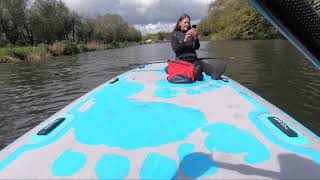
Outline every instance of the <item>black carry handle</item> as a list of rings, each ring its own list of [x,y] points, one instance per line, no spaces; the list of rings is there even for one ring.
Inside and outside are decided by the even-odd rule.
[[[56,119],[56,120],[40,130],[37,134],[37,135],[42,136],[48,135],[50,133],[61,124],[67,119],[63,117],[61,118]]]

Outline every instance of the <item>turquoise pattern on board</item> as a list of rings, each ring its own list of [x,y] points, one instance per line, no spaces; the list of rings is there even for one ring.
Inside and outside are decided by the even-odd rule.
[[[121,156],[113,154],[110,154],[103,156],[98,162],[95,168],[96,174],[98,175],[99,179],[124,179],[128,176],[130,169],[130,162],[128,158]]]
[[[181,161],[185,156],[186,156],[193,153],[195,148],[195,145],[194,144],[186,143],[181,145],[180,146],[178,150],[178,154]]]
[[[69,130],[72,126],[72,121],[70,124],[66,124],[66,126],[60,131],[49,139],[44,138],[47,141],[38,141],[37,143],[33,144],[27,144],[20,147],[0,162],[0,172],[3,170],[19,157],[25,153],[26,152],[35,150],[48,145],[55,142],[64,136]],[[70,115],[66,115],[63,117],[66,117],[68,121],[71,121],[72,120]],[[39,139],[35,138],[37,136],[36,134],[29,140],[39,140]],[[43,138],[40,139],[40,140],[43,140]]]
[[[75,129],[76,139],[81,143],[89,145],[97,145],[104,144],[108,146],[114,146],[126,149],[134,149],[159,146],[183,140],[196,130],[206,124],[207,121],[202,112],[196,110],[191,108],[186,108],[167,103],[161,103],[137,102],[129,97],[140,92],[144,87],[140,84],[127,81],[127,76],[130,72],[120,76],[118,81],[115,85],[104,84],[101,89],[86,98],[71,109],[65,117],[77,117],[73,120],[51,138],[44,141],[35,135],[32,139],[37,144],[28,144],[21,147],[0,162],[0,172],[25,152],[34,150],[48,145],[58,140],[66,134],[71,128]],[[92,99],[96,99],[95,104],[86,112],[81,112],[77,110]],[[153,119],[155,115],[164,121],[157,121],[158,124],[154,124]],[[122,109],[125,107],[129,107],[122,112],[114,113],[114,109]],[[127,114],[132,114],[129,119]],[[105,129],[96,127],[106,127]],[[131,121],[132,118],[137,121]],[[164,112],[172,112],[169,114]],[[175,130],[179,127],[179,131]]]
[[[206,148],[210,151],[220,151],[226,153],[239,154],[244,153],[246,154],[244,159],[246,162],[251,164],[264,162],[270,159],[271,155],[268,149],[251,134],[248,132],[237,128],[228,124],[222,123],[213,124],[208,126],[203,129],[204,132],[209,132],[210,134],[205,141]]]
[[[288,136],[284,133],[267,118],[271,116],[263,116],[261,117],[260,117],[269,128],[277,135],[283,140],[288,143],[295,145],[298,145],[303,146],[309,144],[310,142],[306,137],[294,128],[289,125],[287,126],[298,134],[298,137],[290,137]]]
[[[211,154],[194,153],[195,147],[195,145],[188,143],[184,144],[183,144],[179,146],[178,152],[180,160],[179,168],[181,169],[183,175],[186,177],[195,179],[196,178],[204,178],[208,176],[212,176],[214,174],[218,172],[218,168],[215,162],[210,157]]]
[[[59,118],[65,118],[64,122],[62,123],[51,132],[47,135],[36,135],[38,134],[33,135],[30,139],[30,141],[34,143],[38,143],[46,141],[54,137],[55,136],[65,128],[73,119],[74,118],[69,115],[65,115],[64,117],[58,117],[53,120],[54,121]],[[43,126],[46,127],[46,126],[47,125]]]
[[[62,177],[71,176],[81,171],[81,169],[85,166],[86,162],[86,156],[83,154],[78,152],[74,152],[70,150],[68,150],[65,152],[56,160],[55,161],[52,166],[52,171],[53,175]]]
[[[144,87],[140,84],[127,81],[121,78],[114,86],[107,86],[95,94],[92,98],[96,99],[95,105],[85,112],[79,112],[75,108],[68,113],[74,114],[77,118],[74,124],[76,139],[81,143],[91,145],[98,145],[103,144],[112,147],[117,147],[130,150],[148,147],[155,147],[186,139],[192,133],[206,124],[207,121],[202,112],[191,108],[182,107],[174,104],[166,103],[138,102],[128,97],[142,91]],[[96,128],[98,127],[105,127],[103,128]],[[116,109],[122,109],[121,111]],[[153,119],[159,119],[156,121]]]
[[[192,153],[194,154],[190,154],[184,157],[180,163],[180,168],[184,176],[190,178],[195,179],[202,178],[206,178],[207,176],[211,176],[218,172],[218,167],[216,163],[212,160],[208,154],[196,153]]]
[[[45,138],[33,136],[31,139],[32,144],[28,144],[19,148],[0,162],[0,172],[20,156],[26,152],[35,150],[53,143],[62,138],[71,128],[75,128],[76,135],[76,139],[81,143],[89,145],[105,145],[118,147],[129,150],[133,150],[148,147],[156,147],[184,140],[192,133],[205,125],[207,121],[202,112],[196,110],[191,108],[187,108],[168,103],[136,102],[131,96],[140,92],[145,88],[139,83],[128,82],[126,76],[132,72],[128,72],[120,77],[118,82],[113,85],[105,84],[102,88],[85,99],[70,110],[65,116],[68,117],[77,117],[65,124],[51,138]],[[269,111],[252,97],[242,91],[234,83],[225,83],[221,81],[210,81],[209,87],[207,81],[199,82],[188,85],[165,84],[165,79],[157,83],[158,87],[156,93],[159,97],[167,99],[177,97],[182,92],[192,95],[196,95],[204,92],[208,92],[224,86],[229,86],[257,108],[249,114],[249,118],[266,137],[273,143],[283,148],[296,153],[307,156],[312,159],[320,165],[320,153],[314,149],[302,146],[307,140],[302,142],[288,144],[285,140],[280,138],[273,132],[258,118],[262,114],[270,114]],[[184,164],[184,171],[188,171],[190,162],[196,160],[205,164],[211,164],[212,168],[204,173],[201,177],[215,173],[215,162],[200,154],[193,154],[194,148],[191,144],[179,148],[178,155],[188,163]],[[172,165],[174,160],[167,157],[154,154],[150,154],[144,163],[144,168],[154,169],[155,167],[149,161],[155,159],[159,159],[160,164],[169,164],[168,169],[164,172],[159,174],[167,174],[166,177],[174,177],[177,167]],[[207,138],[209,150],[213,148],[217,145],[211,142],[216,142],[215,133],[210,129],[214,125],[204,128],[213,134]],[[246,161],[249,163],[254,163],[258,161],[263,161],[264,157],[256,158],[256,154],[252,155],[252,152],[244,148],[243,151],[248,153]],[[85,112],[80,112],[78,109],[92,99],[96,99],[95,105]],[[78,172],[79,166],[68,164],[73,168],[69,173],[74,174]],[[60,165],[56,165],[55,170],[57,174],[69,174],[67,172],[59,171]],[[218,144],[222,152],[229,152],[223,145]],[[163,120],[158,122],[152,121],[155,117],[155,115]],[[191,177],[196,177],[200,172],[188,174]],[[120,163],[119,167],[126,169],[126,163]],[[99,131],[100,127],[104,127],[110,132]],[[242,134],[246,134],[240,130],[235,130],[231,128],[233,131]],[[78,153],[70,152],[72,155],[65,156],[66,159]],[[127,107],[120,113],[113,109],[122,109]],[[163,112],[170,112],[171,120],[169,116],[163,114]],[[128,123],[129,119],[136,119],[136,121]],[[133,114],[131,118],[126,117],[127,114]],[[155,136],[155,142],[150,138],[151,136]],[[79,161],[77,164],[81,165],[86,163]],[[249,135],[243,135],[250,141]],[[150,174],[144,172],[145,177]],[[108,138],[101,138],[106,135]],[[90,134],[90,138],[85,136]],[[102,172],[100,176],[105,176]],[[176,112],[171,114],[172,110]],[[136,110],[128,110],[133,108]]]
[[[205,77],[203,81],[197,81],[193,83],[187,84],[178,84],[170,83],[164,78],[155,83],[158,88],[155,92],[155,96],[166,99],[175,98],[180,94],[184,92],[189,95],[198,95],[206,92],[210,92],[222,87],[228,84],[227,82],[220,81],[216,81],[212,80],[210,76],[203,76]]]
[[[147,157],[144,162],[141,169],[140,176],[141,179],[174,179],[178,169],[177,168],[176,161],[160,154],[152,153],[147,156]]]
[[[269,129],[259,118],[260,115],[268,115],[272,116],[266,107],[259,103],[252,97],[247,94],[237,87],[234,83],[230,83],[230,86],[243,97],[249,102],[254,105],[256,109],[249,113],[249,118],[254,125],[260,130],[260,132],[264,134],[270,141],[278,146],[295,153],[307,156],[318,164],[320,164],[320,152],[312,148],[299,146],[291,144],[289,144],[280,139],[271,131]],[[291,118],[289,115],[287,116]],[[282,112],[281,110],[278,111]],[[302,124],[301,127],[303,127]]]

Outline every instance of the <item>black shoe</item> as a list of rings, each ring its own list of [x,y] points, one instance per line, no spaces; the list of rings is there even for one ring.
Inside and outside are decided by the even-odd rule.
[[[202,66],[200,65],[196,65],[195,70],[195,79],[198,81],[203,81],[203,77],[204,78],[202,71],[203,72]]]
[[[214,66],[214,71],[211,77],[211,78],[216,80],[220,80],[222,75],[223,75],[226,69],[226,64],[218,64],[215,68]]]

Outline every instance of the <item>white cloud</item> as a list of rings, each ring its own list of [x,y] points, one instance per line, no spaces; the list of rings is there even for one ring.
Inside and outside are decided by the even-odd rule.
[[[130,4],[134,4],[140,6],[147,7],[151,5],[160,1],[161,0],[119,0],[120,2],[120,4],[125,5]]]
[[[144,25],[146,24],[135,25],[135,28],[139,30],[143,35],[150,33],[157,33],[161,31],[168,32],[174,28],[175,23],[163,23],[159,22],[155,24],[151,23]]]
[[[156,23],[142,24],[134,25],[134,27],[140,31],[143,35],[151,33],[154,34],[160,32],[169,32],[173,31],[174,27],[176,23],[163,23],[160,22]],[[195,24],[199,23],[200,19],[199,20],[191,21],[191,24]]]
[[[181,14],[186,13],[190,15],[192,19],[201,19],[207,15],[207,6],[211,0],[90,0],[64,0],[65,3],[71,8],[82,14],[88,15],[107,14],[118,14],[122,16],[129,24],[134,25],[144,32],[145,30],[150,31],[167,30],[172,29],[170,24],[175,23],[177,19]]]

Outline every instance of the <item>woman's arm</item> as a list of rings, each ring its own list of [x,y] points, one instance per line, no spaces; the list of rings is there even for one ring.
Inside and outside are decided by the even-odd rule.
[[[188,31],[185,36],[183,40],[178,38],[178,37],[174,32],[172,35],[171,42],[172,48],[174,52],[179,54],[183,52],[186,49],[193,48],[193,44],[192,35],[191,31]]]
[[[197,50],[200,48],[200,43],[198,37],[197,39],[193,39],[193,47],[196,51]]]
[[[193,38],[193,46],[192,47],[196,50],[198,50],[200,48],[199,37],[198,30],[196,29],[191,29],[193,30],[192,34]]]
[[[184,48],[184,44],[183,41],[178,39],[174,33],[173,32],[171,39],[171,44],[172,48],[175,53],[180,53],[182,52]]]

